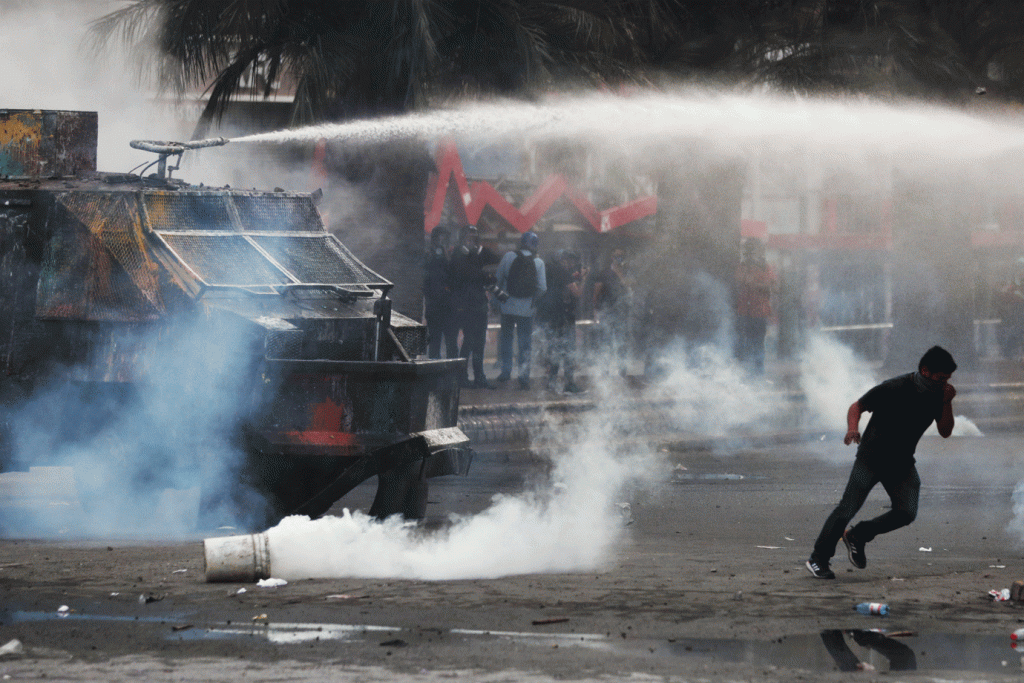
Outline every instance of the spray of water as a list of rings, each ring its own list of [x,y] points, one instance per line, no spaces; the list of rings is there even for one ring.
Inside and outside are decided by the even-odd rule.
[[[1011,116],[989,112],[975,114],[922,104],[887,104],[861,99],[833,100],[690,90],[674,92],[646,92],[627,97],[599,94],[550,98],[537,104],[506,101],[468,104],[452,109],[339,124],[328,124],[240,137],[235,142],[310,142],[323,139],[360,143],[379,143],[405,139],[451,137],[542,139],[581,139],[622,150],[641,148],[647,154],[652,146],[670,139],[696,140],[718,146],[721,151],[745,152],[754,149],[786,154],[802,149],[827,149],[835,159],[847,154],[857,159],[880,154],[905,162],[925,164],[942,159],[973,160],[1024,147],[1024,134]]]

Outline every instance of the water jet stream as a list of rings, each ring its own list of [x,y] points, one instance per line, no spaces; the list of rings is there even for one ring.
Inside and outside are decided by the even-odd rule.
[[[628,149],[644,141],[652,143],[674,138],[709,143],[730,152],[753,146],[760,150],[819,147],[841,154],[886,154],[968,160],[1024,148],[1024,133],[1011,116],[994,112],[978,113],[916,103],[887,104],[868,100],[809,98],[689,91],[662,93],[648,91],[626,97],[602,94],[550,98],[539,103],[504,101],[471,104],[440,110],[234,137],[233,142],[284,143],[342,140],[353,143],[381,143],[424,137],[464,136],[474,138],[513,136],[542,139],[546,137],[588,140]]]

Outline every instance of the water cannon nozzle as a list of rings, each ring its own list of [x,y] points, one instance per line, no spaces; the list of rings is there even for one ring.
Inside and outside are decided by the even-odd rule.
[[[157,177],[162,178],[168,177],[171,171],[176,170],[179,166],[167,166],[167,158],[171,156],[177,156],[180,164],[181,155],[186,151],[191,150],[226,145],[230,139],[221,137],[182,142],[168,141],[133,140],[128,143],[131,148],[159,154],[158,160],[146,166],[143,172],[154,164],[158,164]]]

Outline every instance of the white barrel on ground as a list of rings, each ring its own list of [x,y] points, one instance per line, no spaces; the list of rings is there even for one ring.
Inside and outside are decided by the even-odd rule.
[[[254,534],[204,539],[204,571],[207,582],[253,582],[270,577],[270,557],[267,533]]]

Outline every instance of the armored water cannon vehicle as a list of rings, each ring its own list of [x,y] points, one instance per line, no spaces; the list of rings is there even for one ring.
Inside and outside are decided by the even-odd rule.
[[[457,425],[459,386],[465,360],[422,360],[426,342],[425,326],[391,309],[391,282],[361,263],[324,225],[316,206],[318,194],[197,187],[171,177],[169,161],[192,149],[226,143],[221,139],[186,143],[135,141],[131,146],[159,154],[140,174],[96,172],[96,113],[0,109],[0,412],[0,470],[62,464],[60,441],[81,445],[103,434],[107,478],[156,481],[182,461],[207,485],[211,469],[232,473],[232,491],[203,490],[204,509],[221,509],[229,498],[252,527],[261,527],[289,514],[321,515],[361,481],[380,475],[371,515],[422,518],[426,504],[426,478],[467,472],[473,454]],[[49,449],[26,449],[20,419],[34,399],[44,393],[60,397],[49,404],[54,418]],[[141,445],[130,439],[149,429],[123,419],[142,405],[149,412],[144,425],[172,424],[174,415],[153,416],[152,412],[199,412]],[[88,513],[90,498],[101,499],[110,484],[76,471],[78,492]],[[240,462],[212,466],[224,432]],[[162,381],[165,394],[183,393],[185,399],[154,405],[145,392]],[[122,449],[108,445],[123,438],[132,444]],[[167,488],[188,486],[168,478]]]

